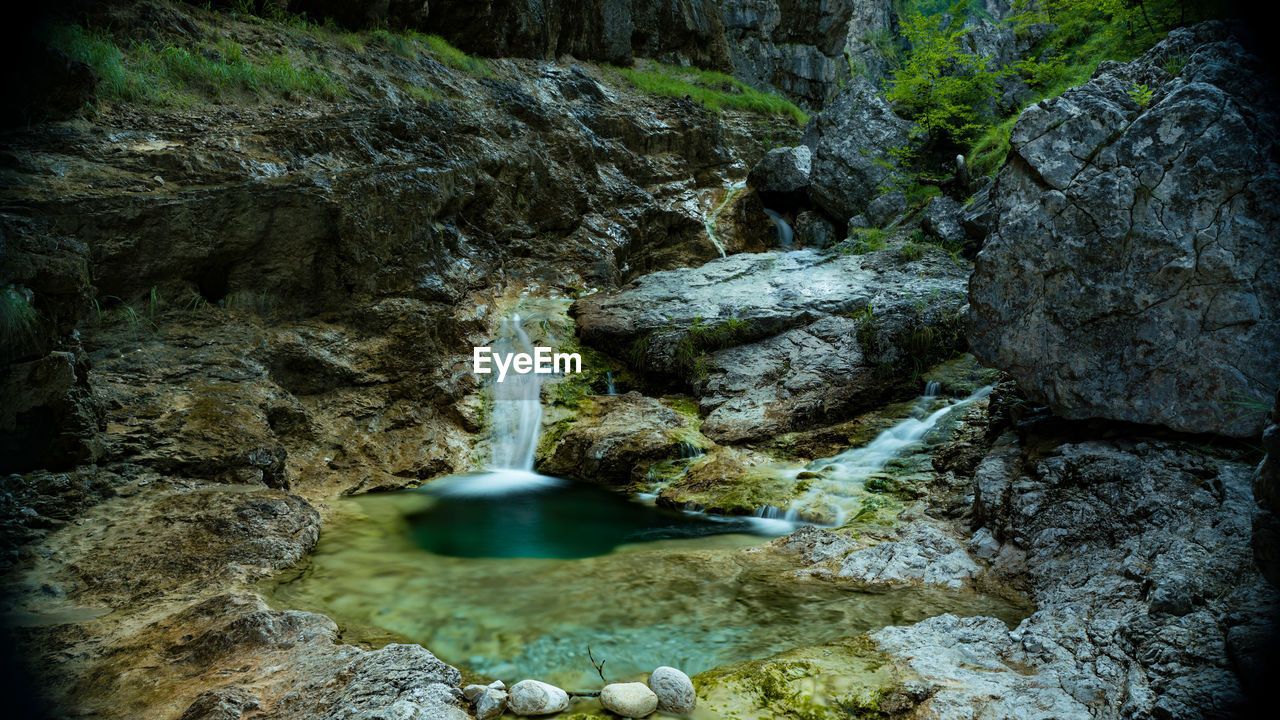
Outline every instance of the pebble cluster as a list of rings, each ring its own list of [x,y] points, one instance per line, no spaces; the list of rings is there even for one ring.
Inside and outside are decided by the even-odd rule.
[[[682,715],[691,712],[697,703],[691,680],[685,673],[675,668],[663,666],[655,669],[650,675],[647,683],[633,682],[608,684],[601,690],[599,698],[604,709],[625,718],[643,718],[658,710],[668,714]],[[464,695],[471,704],[475,716],[480,720],[495,720],[508,710],[518,716],[536,716],[553,714],[567,709],[571,697],[565,690],[537,680],[525,679],[508,689],[502,681],[496,681],[488,685],[468,685],[464,690]]]

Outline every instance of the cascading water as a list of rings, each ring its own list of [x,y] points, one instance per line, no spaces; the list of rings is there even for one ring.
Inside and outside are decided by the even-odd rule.
[[[606,390],[605,394],[609,396],[616,396],[618,393],[613,378],[612,371],[606,371],[605,376]]]
[[[990,393],[991,387],[985,387],[964,399],[929,412],[928,407],[937,397],[940,387],[938,383],[930,382],[916,404],[916,414],[901,421],[881,433],[869,444],[847,450],[833,457],[814,461],[803,467],[780,469],[779,473],[798,479],[800,473],[818,474],[817,478],[810,478],[809,488],[804,495],[792,501],[785,510],[773,507],[759,508],[755,517],[780,526],[802,524],[820,518],[823,524],[840,525],[847,521],[865,496],[863,484],[873,474],[883,471],[888,464],[918,443],[948,415],[973,403]]]
[[[535,451],[540,434],[542,413],[541,396],[542,379],[547,375],[535,373],[509,373],[499,382],[497,374],[491,375],[490,387],[492,394],[490,433],[491,458],[486,473],[452,476],[432,483],[429,488],[433,494],[448,497],[497,495],[556,486],[564,483],[561,479],[538,474],[533,471]],[[494,357],[519,353],[533,354],[533,347],[517,313],[513,314],[502,322],[502,335],[492,343]]]
[[[776,229],[780,248],[787,250],[791,249],[793,244],[794,233],[792,228],[781,214],[766,207],[765,212],[773,223]]]

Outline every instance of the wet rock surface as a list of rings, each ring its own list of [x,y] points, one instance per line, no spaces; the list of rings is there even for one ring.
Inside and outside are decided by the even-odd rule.
[[[594,397],[591,409],[577,414],[572,420],[550,427],[544,433],[541,452],[536,466],[542,473],[560,477],[570,477],[613,485],[625,485],[640,480],[653,462],[682,456],[682,444],[706,444],[689,417],[636,391],[625,395]]]
[[[892,250],[858,256],[803,251],[734,256],[691,269],[647,275],[619,292],[586,296],[572,306],[584,342],[620,354],[625,352],[645,372],[688,378],[698,393],[704,434],[716,442],[738,442],[845,418],[886,399],[893,380],[886,382],[885,368],[955,348],[955,324],[962,299],[965,270],[937,250],[917,262],[905,262]]]
[[[1263,430],[1262,414],[1247,412],[1248,401],[1268,403],[1280,381],[1280,265],[1280,220],[1274,199],[1280,191],[1274,94],[1259,63],[1230,36],[1228,26],[1212,23],[1176,31],[1144,56],[1128,64],[1104,63],[1089,83],[1027,109],[1013,128],[1011,159],[990,194],[1000,220],[976,260],[967,319],[969,340],[976,354],[1013,375],[1026,395],[1071,418],[1100,417],[1163,425],[1184,431],[1252,438]],[[1170,76],[1160,63],[1173,54],[1188,58],[1176,76]],[[1143,103],[1133,89],[1141,85],[1151,92]]]

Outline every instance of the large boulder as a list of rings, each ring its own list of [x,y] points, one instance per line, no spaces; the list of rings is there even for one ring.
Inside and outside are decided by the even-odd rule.
[[[828,254],[811,251],[733,255],[698,267],[649,274],[615,293],[597,293],[578,300],[572,307],[582,340],[631,362],[655,383],[681,384],[697,393],[705,420],[701,432],[716,442],[742,442],[850,417],[914,387],[914,368],[930,365],[958,350],[958,324],[966,271],[935,247],[917,261],[907,261],[893,248],[864,255]]]
[[[778,210],[790,209],[805,203],[808,197],[809,178],[812,165],[812,154],[809,147],[803,145],[794,147],[772,149],[753,167],[748,176],[748,185],[755,189],[766,207]]]
[[[857,77],[849,81],[821,112],[811,118],[804,131],[803,142],[813,150],[813,164],[810,176],[810,193],[812,200],[832,217],[847,218],[865,211],[868,203],[881,194],[880,188],[892,171],[894,160],[888,150],[908,144],[911,125],[895,114],[889,104],[866,78]]]
[[[1253,438],[1262,432],[1266,407],[1280,382],[1280,169],[1275,118],[1259,61],[1244,51],[1222,23],[1209,23],[1177,31],[1141,58],[1128,64],[1103,63],[1091,82],[1027,109],[1012,130],[1010,159],[991,194],[1000,220],[977,259],[970,285],[968,335],[975,354],[1012,374],[1025,394],[1069,418],[1098,417],[1164,425],[1177,430]],[[1186,58],[1180,70],[1165,59]]]

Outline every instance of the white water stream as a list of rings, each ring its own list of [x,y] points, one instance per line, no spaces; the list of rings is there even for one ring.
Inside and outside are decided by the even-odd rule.
[[[933,410],[927,410],[937,399],[939,385],[929,382],[923,395],[916,400],[916,413],[882,432],[867,445],[847,450],[833,457],[815,460],[802,467],[782,468],[776,471],[798,481],[801,472],[818,473],[818,477],[812,479],[805,494],[793,500],[786,509],[763,508],[757,512],[761,518],[803,525],[816,517],[828,518],[833,526],[843,525],[859,508],[866,495],[863,489],[864,482],[874,474],[883,471],[890,462],[913,448],[947,416],[987,396],[992,391],[990,386],[982,388],[966,398]]]
[[[548,375],[533,373],[508,373],[501,382],[493,373],[489,385],[492,392],[490,419],[490,441],[491,457],[488,469],[484,473],[453,476],[431,483],[431,493],[444,497],[493,496],[561,485],[563,480],[534,472],[534,457],[540,435],[542,414],[541,389],[543,381]],[[517,313],[503,320],[500,337],[492,343],[494,357],[517,353],[533,354],[534,349]]]
[[[773,223],[776,229],[780,248],[784,250],[790,250],[793,245],[794,231],[781,214],[771,209],[765,208],[765,212]]]

